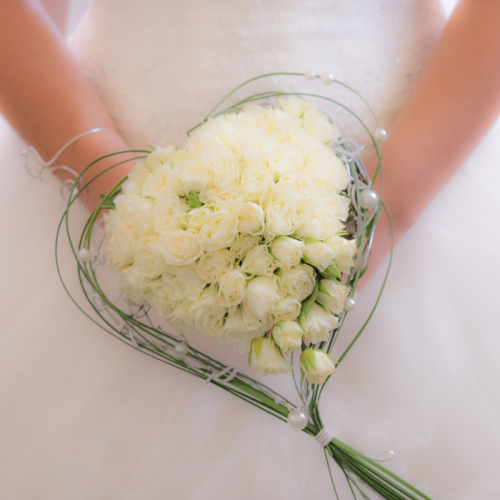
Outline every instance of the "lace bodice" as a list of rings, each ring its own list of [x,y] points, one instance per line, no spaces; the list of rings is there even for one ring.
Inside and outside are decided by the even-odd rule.
[[[382,126],[388,128],[411,90],[440,32],[443,21],[440,5],[432,0],[367,0],[355,2],[312,0],[249,0],[245,2],[230,0],[186,0],[182,2],[159,0],[96,0],[70,43],[130,146],[165,145],[173,142],[182,147],[187,130],[194,125],[230,90],[247,79],[267,72],[312,70],[318,73],[328,72],[356,89],[371,103]],[[282,78],[263,82],[244,92],[276,89],[288,91],[292,89],[338,97],[368,118],[355,98],[344,96],[338,86],[325,88],[320,82]],[[364,142],[359,127],[340,113],[335,118],[344,133]]]

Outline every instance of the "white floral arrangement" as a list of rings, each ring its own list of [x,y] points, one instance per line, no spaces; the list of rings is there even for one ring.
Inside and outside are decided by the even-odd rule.
[[[345,316],[355,308],[355,289],[368,264],[376,221],[385,208],[359,158],[360,147],[340,134],[329,117],[303,97],[311,97],[339,106],[353,115],[367,132],[379,159],[374,178],[379,176],[382,191],[382,142],[388,137],[363,97],[329,74],[303,73],[272,73],[254,78],[233,89],[191,132],[184,149],[131,150],[136,156],[124,161],[138,161],[130,175],[115,186],[88,219],[77,243],[71,235],[69,212],[86,186],[80,174],[73,187],[56,236],[56,262],[62,233],[66,234],[77,263],[78,280],[87,304],[82,304],[71,292],[57,263],[62,282],[71,299],[95,324],[124,343],[154,359],[207,381],[315,438],[323,450],[335,495],[339,499],[328,458],[339,466],[354,498],[369,498],[372,492],[384,498],[402,500],[430,500],[427,496],[378,463],[395,455],[390,449],[382,458],[367,457],[341,441],[323,422],[318,405],[325,386],[367,326],[384,289],[391,261],[372,311],[350,343],[333,360],[332,356]],[[274,90],[252,95],[220,110],[221,106],[242,87],[256,80],[276,76],[296,77],[345,87],[353,92],[366,104],[377,127],[372,134],[366,124],[353,112],[332,98],[312,93],[287,93]],[[195,348],[185,335],[195,328],[243,353],[248,350],[249,366],[263,375],[291,372],[300,403],[293,402],[239,368],[213,358]],[[105,267],[106,259],[120,275],[120,287],[128,299],[111,299],[101,286],[99,268]],[[168,333],[149,311],[152,307],[180,334]],[[294,366],[302,375],[297,384]],[[294,354],[297,350],[301,352],[298,364]],[[264,100],[265,106],[252,104]],[[86,172],[102,158],[87,167]],[[102,251],[107,244],[107,257]]]
[[[285,357],[303,345],[325,342],[337,325],[350,289],[341,282],[341,275],[350,271],[357,248],[355,239],[345,239],[344,223],[348,216],[350,200],[345,194],[349,179],[346,165],[328,145],[339,139],[339,131],[314,104],[298,97],[280,98],[274,108],[248,104],[238,113],[225,114],[208,120],[191,135],[183,149],[158,148],[136,164],[115,201],[116,209],[105,216],[110,261],[121,277],[121,287],[131,301],[152,306],[179,332],[202,331],[222,342],[233,344],[239,352],[249,351],[250,366],[263,375],[285,373],[293,368]],[[334,366],[326,352],[315,350],[317,362],[308,360],[307,351],[302,354],[301,365],[307,377],[319,383],[333,372]]]

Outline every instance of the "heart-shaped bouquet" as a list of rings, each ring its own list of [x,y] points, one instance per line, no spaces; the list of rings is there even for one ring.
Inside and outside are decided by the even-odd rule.
[[[78,265],[81,287],[92,309],[85,313],[105,330],[148,355],[215,384],[288,423],[294,429],[311,434],[343,470],[350,486],[366,496],[366,484],[385,498],[428,498],[374,461],[340,442],[322,422],[317,405],[324,385],[362,333],[362,329],[336,361],[330,356],[346,314],[354,309],[356,285],[366,269],[376,221],[383,207],[359,158],[360,147],[342,136],[329,117],[307,98],[323,99],[346,108],[332,99],[317,95],[271,91],[248,97],[218,112],[216,107],[203,122],[190,131],[184,150],[173,147],[129,151],[137,154],[135,168],[102,201],[87,222],[77,245],[72,242],[68,213],[80,192],[74,187],[59,229],[65,228]],[[300,363],[301,382],[296,385],[300,404],[296,405],[233,366],[217,361],[194,348],[186,336],[193,330],[201,331],[221,342],[232,344],[239,353],[248,353],[249,367],[263,375],[293,372],[294,359]],[[111,301],[101,287],[96,269],[105,263],[103,247],[120,278],[119,287],[127,300]],[[370,137],[380,158],[376,176],[380,175],[381,143],[387,133],[378,127]],[[152,320],[152,310],[179,333],[170,334]],[[295,75],[313,79],[312,73]],[[260,99],[266,101],[265,105],[253,104]],[[104,222],[106,244],[101,233]]]

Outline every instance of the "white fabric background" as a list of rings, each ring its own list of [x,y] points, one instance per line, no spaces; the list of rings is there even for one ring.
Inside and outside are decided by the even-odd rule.
[[[2,255],[0,262],[2,312],[0,316],[0,498],[20,500],[37,499],[200,499],[265,498],[296,499],[333,497],[324,458],[316,443],[306,435],[294,433],[279,421],[203,382],[152,360],[113,339],[83,317],[65,295],[56,274],[54,259],[54,234],[64,207],[55,178],[39,183],[25,174],[19,152],[23,144],[3,120],[0,124],[0,160],[6,180],[0,184]],[[369,328],[330,383],[321,403],[324,420],[346,443],[370,455],[381,455],[387,448],[396,450],[396,459],[388,465],[435,499],[492,500],[500,497],[497,451],[500,443],[500,413],[498,353],[500,345],[496,308],[500,270],[499,258],[498,205],[500,126],[498,122],[469,160],[435,200],[397,248],[388,288]],[[344,345],[367,315],[381,282],[382,269],[359,297],[359,305],[346,327]],[[65,254],[61,263],[66,276],[73,275],[74,263]],[[283,389],[292,382],[285,377],[269,382]],[[84,221],[85,213],[75,216],[75,225]],[[88,55],[99,46],[85,45]],[[341,490],[346,493],[340,477],[335,473]],[[390,105],[381,114],[396,112]],[[394,24],[410,18],[395,18]],[[409,12],[410,3],[400,13]]]

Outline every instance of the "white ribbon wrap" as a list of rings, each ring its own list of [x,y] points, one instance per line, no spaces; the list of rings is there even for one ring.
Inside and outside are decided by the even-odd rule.
[[[222,383],[227,383],[234,379],[238,373],[238,369],[234,366],[228,365],[222,370],[218,372],[214,371],[206,380],[206,383],[211,383],[209,382],[216,381]],[[227,375],[224,379],[221,378]]]
[[[332,430],[325,426],[322,429],[315,437],[316,440],[322,448],[326,447],[333,439],[335,436],[335,432],[332,431]]]

